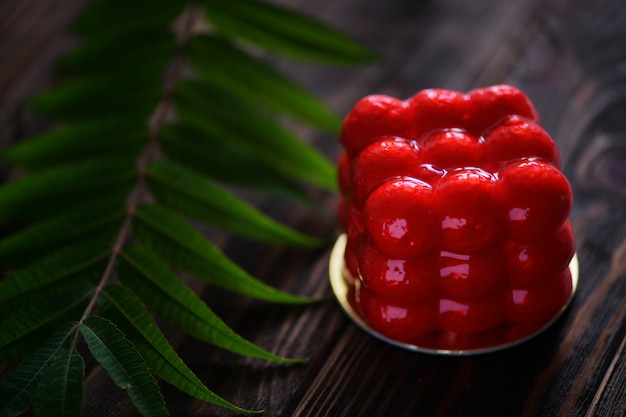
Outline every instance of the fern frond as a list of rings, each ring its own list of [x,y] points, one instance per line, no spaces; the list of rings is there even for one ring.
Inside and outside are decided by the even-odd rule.
[[[169,263],[202,279],[210,284],[248,296],[275,302],[290,303],[304,303],[314,301],[308,298],[295,296],[278,290],[267,285],[253,277],[226,257],[217,247],[212,244],[201,234],[182,219],[164,208],[156,205],[143,205],[137,209],[133,224],[137,240]]]
[[[340,119],[322,103],[310,93],[277,71],[268,63],[245,52],[223,38],[202,34],[190,39],[187,48],[188,59],[193,67],[202,77],[203,81],[207,82],[214,86],[222,88],[230,94],[238,99],[256,104],[260,107],[276,111],[331,132],[337,132],[341,123]],[[218,61],[210,57],[220,56]]]
[[[74,349],[67,349],[62,356],[50,364],[43,372],[40,380],[38,384],[34,404],[34,412],[37,417],[51,416],[80,417],[83,395],[84,361],[81,355]]]
[[[95,205],[88,204],[36,223],[0,240],[0,268],[18,268],[28,264],[33,264],[43,257],[55,252],[66,245],[71,246],[70,253],[75,249],[82,253],[81,246],[75,246],[75,242],[80,242],[80,245],[93,241],[103,242],[103,247],[108,247],[119,230],[127,212],[121,201],[99,202]],[[60,263],[64,264],[69,259],[65,259]],[[0,300],[4,291],[0,290]],[[3,283],[0,280],[0,289]]]
[[[58,360],[68,349],[67,342],[74,331],[77,323],[73,322],[68,322],[61,326],[34,352],[25,359],[5,380],[0,383],[0,415],[5,416],[12,416],[20,414],[27,409],[34,399],[37,385],[43,374],[50,365]]]
[[[91,160],[60,166],[36,173],[9,183],[0,188],[0,219],[43,219],[78,206],[98,202],[123,201],[133,186],[136,178],[136,169],[133,161],[126,158],[108,158]]]
[[[212,184],[193,172],[173,163],[159,162],[153,164],[148,168],[147,175],[148,183],[152,192],[160,203],[184,215],[216,226],[234,233],[258,240],[274,243],[316,246],[318,241],[280,224],[224,189]]]
[[[372,54],[336,31],[298,13],[256,0],[226,2],[219,0],[93,0],[76,19],[72,29],[81,43],[57,63],[64,82],[32,99],[33,109],[54,121],[55,129],[17,144],[2,152],[2,158],[25,169],[19,178],[0,187],[0,221],[16,231],[0,240],[0,267],[6,270],[0,284],[0,366],[28,356],[0,385],[0,416],[22,414],[31,404],[37,415],[79,415],[85,364],[76,348],[82,336],[92,355],[130,397],[143,416],[167,416],[167,408],[151,372],[198,399],[239,412],[252,413],[234,405],[209,390],[180,359],[156,325],[148,309],[191,336],[234,353],[282,363],[294,363],[302,360],[280,357],[242,338],[225,324],[172,270],[187,272],[206,282],[246,296],[277,303],[302,304],[318,300],[286,293],[261,282],[231,260],[185,219],[211,225],[242,236],[274,244],[315,245],[320,242],[275,220],[231,193],[223,184],[288,199],[319,209],[310,188],[336,191],[335,166],[323,155],[282,125],[285,118],[336,133],[340,123],[337,117],[318,99],[260,58],[259,49],[295,57],[344,64],[370,60]]]
[[[139,26],[121,30],[107,31],[90,37],[78,47],[62,57],[57,66],[60,73],[66,76],[81,76],[98,73],[114,72],[131,67],[136,70],[138,67],[142,73],[153,74],[160,74],[174,56],[176,47],[176,37],[168,26]]]
[[[220,397],[207,388],[198,378],[184,363],[169,344],[141,302],[127,288],[112,285],[105,288],[99,300],[99,304],[104,316],[115,322],[133,344],[144,359],[151,371],[182,391],[207,402],[240,412],[252,412],[236,406]],[[131,250],[125,258],[132,257]],[[163,273],[163,269],[158,269],[157,274]],[[143,284],[137,287],[144,288]],[[140,278],[147,277],[143,274]]]
[[[286,363],[300,361],[280,357],[266,351],[244,339],[233,331],[192,291],[179,280],[159,258],[140,246],[136,245],[125,249],[122,253],[120,268],[120,277],[123,283],[131,289],[153,311],[189,334],[206,342],[237,354],[255,357],[271,361]]]
[[[147,73],[140,68],[132,67],[127,69],[123,68],[117,71],[83,76],[78,78],[73,78],[65,83],[35,97],[32,101],[33,108],[38,112],[50,118],[66,122],[76,122],[119,114],[132,114],[139,118],[146,119],[151,115],[161,98],[163,89],[160,78],[161,74],[153,71]]]
[[[146,417],[167,417],[168,413],[161,393],[142,357],[119,329],[110,321],[98,316],[94,316],[85,320],[80,326],[80,331],[94,357],[106,370],[116,384],[125,390],[141,414]]]
[[[336,190],[335,167],[328,160],[272,120],[265,117],[251,106],[226,95],[219,89],[206,83],[198,81],[185,80],[177,83],[174,101],[179,115],[181,119],[200,128],[207,134],[218,137],[222,140],[232,141],[254,153],[257,157],[274,166],[285,174],[328,190]]]
[[[351,64],[370,61],[374,59],[373,54],[344,35],[310,18],[283,8],[267,3],[255,0],[229,2],[218,0],[203,0],[202,3],[208,20],[226,35],[244,39],[249,42],[275,52],[297,58],[336,64]]]
[[[162,127],[159,132],[159,139],[160,147],[170,159],[220,181],[255,190],[267,194],[291,200],[312,206],[315,204],[302,185],[281,172],[272,165],[263,160],[256,158],[253,152],[223,138],[216,134],[208,134],[193,125],[182,123]]]
[[[62,248],[37,262],[17,271],[0,282],[0,320],[24,306],[35,305],[43,299],[57,293],[61,293],[78,288],[85,288],[90,283],[94,284],[102,274],[104,264],[110,255],[110,242],[99,240],[76,243]]]
[[[131,160],[147,146],[149,132],[144,119],[126,115],[109,118],[104,117],[89,121],[74,124],[33,137],[28,140],[19,142],[2,152],[3,158],[14,164],[31,169],[42,169],[72,163],[80,162],[95,155],[102,157],[126,157]]]
[[[79,319],[89,300],[89,291],[86,287],[78,290],[74,289],[60,293],[54,294],[34,304],[27,305],[13,313],[0,323],[0,365],[4,365],[25,356],[34,350],[34,346],[38,346],[56,330],[58,326],[66,322]]]

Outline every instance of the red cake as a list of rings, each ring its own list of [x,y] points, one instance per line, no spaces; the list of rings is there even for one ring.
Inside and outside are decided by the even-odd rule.
[[[559,153],[550,135],[540,127],[536,109],[520,90],[506,85],[498,85],[465,93],[436,89],[423,90],[405,101],[382,95],[371,95],[360,100],[345,118],[341,134],[344,150],[339,161],[339,181],[341,196],[338,216],[340,228],[347,236],[344,258],[354,308],[369,326],[386,337],[408,343],[430,340],[453,340],[451,347],[461,348],[469,340],[501,333],[507,339],[522,337],[552,320],[563,308],[572,294],[572,277],[568,266],[574,254],[574,238],[568,217],[572,206],[572,192],[568,181],[561,171]]]

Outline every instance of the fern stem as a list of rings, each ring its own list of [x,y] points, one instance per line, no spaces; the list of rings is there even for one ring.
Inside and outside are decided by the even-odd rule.
[[[111,247],[111,253],[102,276],[94,289],[94,293],[77,326],[81,326],[85,319],[92,315],[96,307],[98,299],[104,288],[115,277],[115,267],[122,248],[132,238],[132,224],[136,209],[140,204],[151,201],[152,197],[146,182],[147,171],[150,165],[161,157],[158,140],[160,128],[166,123],[173,113],[172,93],[175,85],[182,77],[184,73],[186,62],[182,53],[191,34],[197,18],[197,0],[190,0],[188,6],[179,16],[177,28],[177,53],[173,58],[167,75],[161,99],[147,122],[149,130],[149,139],[147,145],[139,155],[136,162],[137,176],[136,182],[126,202],[126,215],[123,223]]]

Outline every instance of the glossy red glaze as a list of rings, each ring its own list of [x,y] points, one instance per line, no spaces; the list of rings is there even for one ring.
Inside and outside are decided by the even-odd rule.
[[[465,128],[471,133],[478,135],[482,134],[485,130],[500,122],[506,117],[510,115],[518,115],[539,122],[539,116],[537,111],[533,105],[523,92],[516,88],[508,85],[495,85],[489,87],[476,89],[469,92],[471,103],[472,112]]]
[[[352,238],[360,235],[365,231],[362,216],[362,212],[356,207],[352,198],[350,197],[342,197],[339,202],[338,215],[339,226],[341,230],[347,234],[349,238]]]
[[[360,208],[369,194],[374,188],[390,178],[398,176],[409,176],[413,177],[420,172],[421,155],[420,150],[415,142],[404,139],[392,137],[384,137],[370,144],[361,151],[355,159],[352,166],[354,194],[355,202]]]
[[[472,109],[469,96],[459,92],[441,89],[427,89],[419,92],[406,101],[413,111],[413,121],[414,137],[418,138],[431,132],[431,131],[450,128],[465,128],[467,122],[471,116]]]
[[[339,199],[337,206],[337,221],[339,229],[343,232],[346,232],[348,223],[349,213],[349,202],[347,197],[341,196]]]
[[[513,288],[508,292],[506,302],[506,319],[513,322],[536,322],[541,323],[551,319],[558,313],[570,297],[572,290],[572,282],[570,269],[566,269],[560,273],[547,280],[540,286],[530,289],[521,289]]]
[[[414,258],[406,259],[392,259],[380,252],[368,242],[364,242],[359,254],[359,275],[362,281],[363,285],[381,297],[403,303],[414,303],[435,298],[439,295],[439,276],[436,256],[429,254]]]
[[[423,163],[418,166],[416,171],[413,177],[423,181],[431,185],[431,186],[435,186],[443,176],[446,171],[431,164]]]
[[[436,218],[433,212],[433,196],[432,187],[423,181],[407,177],[402,177],[385,182],[373,191],[369,196],[363,209],[363,217],[366,231],[374,244],[381,252],[399,259],[411,258],[425,253],[434,248],[438,243],[438,226]]]
[[[410,342],[423,336],[437,329],[438,323],[438,303],[434,300],[421,303],[403,304],[393,301],[385,300],[363,286],[357,286],[357,301],[361,309],[362,315],[373,328],[384,335],[398,341]]]
[[[385,95],[372,95],[359,100],[354,107],[347,115],[343,122],[340,139],[348,156],[352,158],[362,149],[382,136],[395,136],[407,138],[411,138],[412,122],[408,103]]]
[[[444,169],[452,169],[462,167],[482,167],[485,163],[485,159],[483,145],[482,141],[466,132],[456,129],[445,129],[443,130],[434,131],[420,139],[419,143],[422,149],[422,158],[437,167]]]
[[[339,204],[339,225],[343,232],[347,234],[347,245],[344,257],[347,269],[354,278],[358,275],[358,262],[357,258],[359,247],[365,231],[362,219],[362,213],[355,206],[351,197],[341,197]]]
[[[535,157],[540,158],[553,165],[557,168],[560,168],[560,158],[558,150],[554,142],[547,132],[541,128],[538,124],[531,120],[515,115],[506,118],[502,122],[491,129],[485,135],[485,151],[486,157],[493,165],[496,170],[508,163],[524,157]]]
[[[341,194],[344,195],[348,194],[352,188],[352,182],[351,163],[350,159],[346,153],[343,151],[340,155],[338,162],[338,167],[337,172],[339,189]]]
[[[557,274],[567,268],[575,252],[575,244],[574,235],[569,219],[556,233],[547,235],[535,241],[528,242],[508,241],[505,250],[510,273],[510,285],[515,288],[524,289],[534,288],[540,286]]]
[[[495,177],[485,171],[475,168],[468,168],[455,170],[447,173],[434,189],[435,210],[440,220],[441,236],[443,249],[460,252],[474,252],[484,249],[497,242],[502,236],[504,220],[501,200]]]
[[[460,300],[452,298],[442,298],[439,303],[439,328],[441,331],[464,335],[473,334],[485,331],[497,325],[503,321],[505,316],[505,306],[503,294],[499,293],[475,300]]]
[[[568,266],[574,251],[574,236],[567,218],[572,206],[572,192],[566,177],[559,171],[560,159],[556,146],[546,131],[540,127],[536,109],[520,90],[506,85],[496,85],[463,93],[438,89],[423,90],[405,101],[382,95],[369,96],[359,101],[344,120],[341,138],[346,153],[340,157],[338,179],[343,198],[339,211],[340,227],[347,232],[346,265],[355,277],[355,301],[366,321],[379,332],[400,341],[437,340],[452,349],[476,344],[471,335],[485,339],[525,337],[558,313],[571,294],[572,284]]]
[[[524,241],[534,240],[555,232],[564,224],[572,207],[573,197],[569,183],[563,174],[555,167],[541,160],[531,159],[523,159],[508,165],[501,170],[499,175],[504,201],[509,239]]]
[[[443,294],[456,299],[465,300],[472,300],[479,299],[502,290],[508,284],[508,271],[505,259],[499,246],[470,254],[457,253],[446,251],[441,251],[439,257],[439,265],[440,283]]]

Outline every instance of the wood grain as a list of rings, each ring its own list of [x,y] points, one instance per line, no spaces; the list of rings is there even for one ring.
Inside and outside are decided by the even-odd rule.
[[[353,325],[330,296],[327,268],[330,247],[319,250],[274,248],[227,237],[220,242],[225,251],[252,273],[271,284],[294,293],[329,297],[315,306],[292,308],[248,300],[206,287],[201,294],[220,316],[246,338],[280,355],[310,358],[302,365],[280,366],[223,352],[166,328],[166,333],[187,363],[212,390],[241,406],[265,411],[267,416],[625,416],[626,394],[626,138],[626,10],[617,0],[530,0],[507,2],[492,0],[459,1],[361,0],[279,0],[283,4],[299,9],[343,29],[381,55],[381,62],[360,68],[331,68],[279,60],[277,64],[343,114],[363,95],[384,93],[404,98],[425,87],[464,89],[504,82],[520,86],[537,106],[544,125],[560,146],[564,170],[572,182],[576,200],[572,215],[581,267],[579,289],[568,313],[548,331],[522,345],[501,352],[465,358],[448,358],[405,352],[370,337]],[[47,85],[54,57],[69,44],[64,31],[82,1],[65,1],[61,9],[51,0],[0,2],[0,146],[16,140],[41,127],[23,108],[24,99]],[[95,366],[86,379],[85,416],[133,416],[138,414],[124,393],[115,388],[103,371]],[[331,238],[337,232],[331,214],[337,201],[335,195],[319,194],[319,200],[328,213],[317,214],[303,208],[263,199],[258,203],[265,211],[301,230]],[[198,402],[163,383],[162,387],[172,416],[233,416],[231,412]],[[301,135],[333,159],[340,154],[337,138],[299,128]]]

